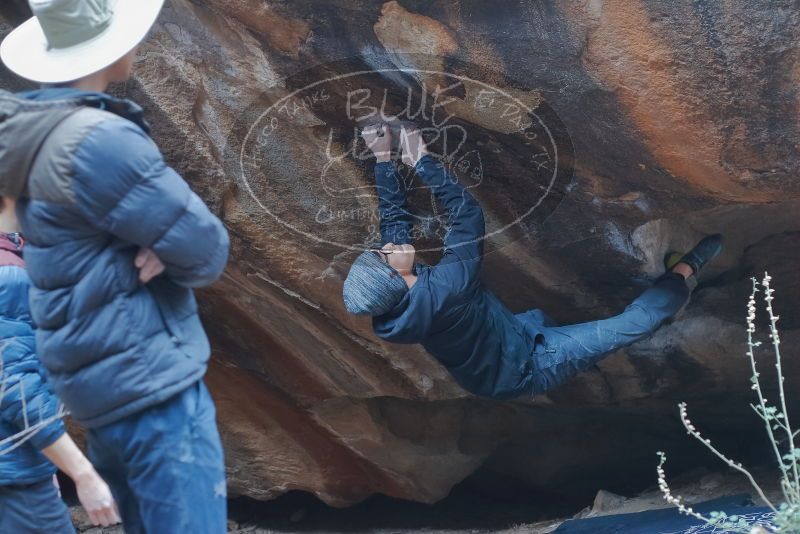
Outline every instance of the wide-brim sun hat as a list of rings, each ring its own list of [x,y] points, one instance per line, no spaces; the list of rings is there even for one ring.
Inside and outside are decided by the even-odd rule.
[[[15,74],[32,81],[45,84],[53,84],[73,81],[97,72],[119,60],[139,44],[145,37],[157,18],[165,0],[31,0],[30,4],[35,16],[15,28],[0,44],[0,60]]]

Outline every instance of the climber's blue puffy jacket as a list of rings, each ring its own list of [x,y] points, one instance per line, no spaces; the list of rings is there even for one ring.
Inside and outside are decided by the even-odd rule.
[[[34,483],[50,477],[56,469],[39,451],[55,442],[64,432],[64,424],[57,418],[58,400],[47,384],[45,372],[36,356],[34,334],[28,304],[28,293],[30,282],[17,251],[20,242],[0,233],[0,359],[2,366],[0,373],[0,442],[6,442],[0,445],[0,486]],[[35,430],[28,439],[22,434],[26,429]]]
[[[53,388],[77,421],[88,427],[103,426],[161,402],[192,385],[205,374],[210,351],[191,288],[209,284],[220,276],[227,261],[229,240],[222,224],[174,170],[167,166],[151,138],[140,107],[128,100],[66,88],[48,88],[16,95],[0,93],[0,193],[19,197],[17,212],[26,240],[25,259],[33,285],[30,296],[31,313],[37,326],[37,348]],[[141,248],[151,248],[166,266],[165,273],[145,285],[139,282],[134,257]]]
[[[448,214],[449,229],[444,239],[444,253],[438,264],[431,266],[416,264],[417,281],[394,308],[384,315],[373,317],[373,329],[380,338],[397,343],[419,343],[445,366],[461,386],[474,394],[495,398],[510,398],[532,393],[533,380],[532,356],[537,335],[528,333],[521,322],[483,285],[480,276],[485,228],[482,209],[466,188],[433,157],[427,154],[416,163],[416,174],[433,192]],[[405,206],[405,193],[401,188],[387,186],[379,189],[382,199],[382,235],[411,237],[411,219]],[[375,172],[378,185],[386,174],[385,164],[379,164]],[[393,236],[394,241],[409,242]]]

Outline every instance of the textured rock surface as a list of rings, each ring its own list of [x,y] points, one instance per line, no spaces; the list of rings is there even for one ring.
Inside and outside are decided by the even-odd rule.
[[[215,348],[208,381],[217,403],[228,463],[231,492],[267,500],[290,490],[306,490],[335,505],[352,504],[374,493],[427,502],[443,498],[453,485],[475,472],[487,485],[515,478],[550,492],[590,495],[599,488],[617,491],[654,482],[655,449],[670,450],[676,462],[694,449],[676,423],[676,402],[686,400],[716,438],[745,455],[752,440],[739,439],[758,425],[747,413],[747,363],[744,357],[744,307],[752,276],[768,268],[774,276],[787,353],[800,333],[798,260],[800,256],[800,47],[800,9],[795,1],[704,3],[657,1],[500,2],[462,1],[168,0],[158,23],[140,50],[133,80],[115,90],[143,104],[167,158],[225,221],[233,238],[232,260],[221,282],[201,293],[202,311]],[[665,251],[688,246],[704,232],[725,231],[729,245],[681,316],[650,339],[617,354],[547,398],[496,403],[467,396],[419,347],[384,345],[372,335],[368,320],[346,316],[339,294],[352,253],[347,246],[363,240],[366,226],[352,213],[372,213],[375,200],[338,193],[369,184],[369,165],[344,156],[325,168],[326,142],[344,153],[355,122],[343,112],[343,96],[356,83],[388,92],[391,105],[401,105],[406,85],[434,87],[454,81],[438,71],[467,76],[505,92],[504,98],[531,109],[555,135],[560,157],[552,188],[532,170],[534,149],[502,119],[507,111],[473,106],[480,86],[457,82],[443,110],[467,139],[461,148],[468,168],[481,168],[474,191],[486,210],[490,230],[510,226],[487,240],[486,282],[515,312],[539,306],[563,323],[616,313],[657,273]],[[295,110],[280,131],[248,130],[265,110],[284,99]],[[348,78],[353,71],[404,67],[428,72],[404,78],[397,73]],[[18,0],[0,7],[7,28],[26,16]],[[423,215],[435,209],[422,191],[413,200]],[[540,209],[517,221],[546,191]],[[789,361],[790,382],[796,384],[800,369]],[[329,78],[320,94],[305,86]],[[6,74],[3,87],[22,87]],[[325,206],[326,225],[316,218]]]

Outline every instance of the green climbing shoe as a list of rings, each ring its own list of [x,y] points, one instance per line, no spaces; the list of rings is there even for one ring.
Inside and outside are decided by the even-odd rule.
[[[667,271],[669,271],[679,263],[684,254],[685,253],[674,251],[672,252],[668,252],[664,257],[664,264]]]
[[[682,262],[688,264],[692,269],[694,275],[697,275],[703,267],[723,250],[723,238],[722,234],[712,234],[701,239],[695,247],[687,253],[682,255],[678,252],[674,252],[668,253],[665,257],[665,266],[669,271],[677,264]]]

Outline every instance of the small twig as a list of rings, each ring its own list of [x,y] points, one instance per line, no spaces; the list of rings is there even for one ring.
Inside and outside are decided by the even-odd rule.
[[[781,406],[785,428],[789,440],[790,454],[790,460],[794,478],[794,487],[800,487],[800,473],[798,470],[798,463],[795,454],[794,432],[792,432],[788,418],[788,413],[784,388],[784,383],[785,379],[782,372],[781,356],[779,347],[780,343],[779,333],[776,326],[780,316],[774,315],[772,304],[774,289],[770,289],[771,278],[766,271],[762,283],[765,293],[766,308],[770,319],[770,333],[776,361],[777,376]]]
[[[68,412],[60,408],[58,412],[53,416],[25,429],[18,433],[1,440],[0,441],[0,447],[2,447],[8,443],[12,443],[9,447],[0,449],[0,456],[9,453],[22,445],[38,432],[52,423],[66,416]]]
[[[778,462],[781,467],[782,477],[782,486],[785,479],[787,469],[783,457],[780,452],[767,413],[767,408],[766,399],[763,394],[760,383],[760,374],[757,369],[755,358],[755,349],[762,344],[753,340],[753,335],[756,330],[755,324],[756,310],[755,296],[758,291],[757,280],[751,277],[752,287],[752,291],[747,306],[747,314],[746,318],[747,328],[747,355],[751,365],[751,380],[753,384],[750,388],[756,392],[758,399],[758,409],[751,404],[758,415],[764,420],[767,433],[775,455]]]
[[[728,533],[733,531],[745,534],[750,533],[750,528],[744,528],[723,519],[713,518],[704,516],[683,503],[683,497],[674,495],[666,480],[666,476],[663,467],[666,461],[666,457],[665,453],[658,451],[660,459],[657,469],[659,487],[665,500],[678,508],[679,512],[697,519],[711,526],[724,528]]]
[[[688,418],[686,407],[686,403],[680,403],[679,408],[681,421],[689,434],[701,443],[730,467],[740,472],[746,476],[753,487],[758,493],[763,502],[774,512],[777,512],[777,509],[766,496],[761,488],[757,483],[751,473],[739,463],[735,462],[727,457],[712,445],[710,440],[702,437]]]
[[[61,402],[57,405],[55,414],[49,417],[44,418],[44,406],[42,402],[37,405],[38,421],[33,424],[28,415],[28,401],[25,388],[24,377],[9,386],[10,379],[5,373],[5,368],[2,356],[8,342],[0,342],[0,406],[6,395],[18,392],[21,405],[23,424],[22,430],[12,435],[0,439],[0,456],[10,453],[24,444],[37,433],[54,422],[69,414]],[[36,418],[35,412],[32,417]]]

